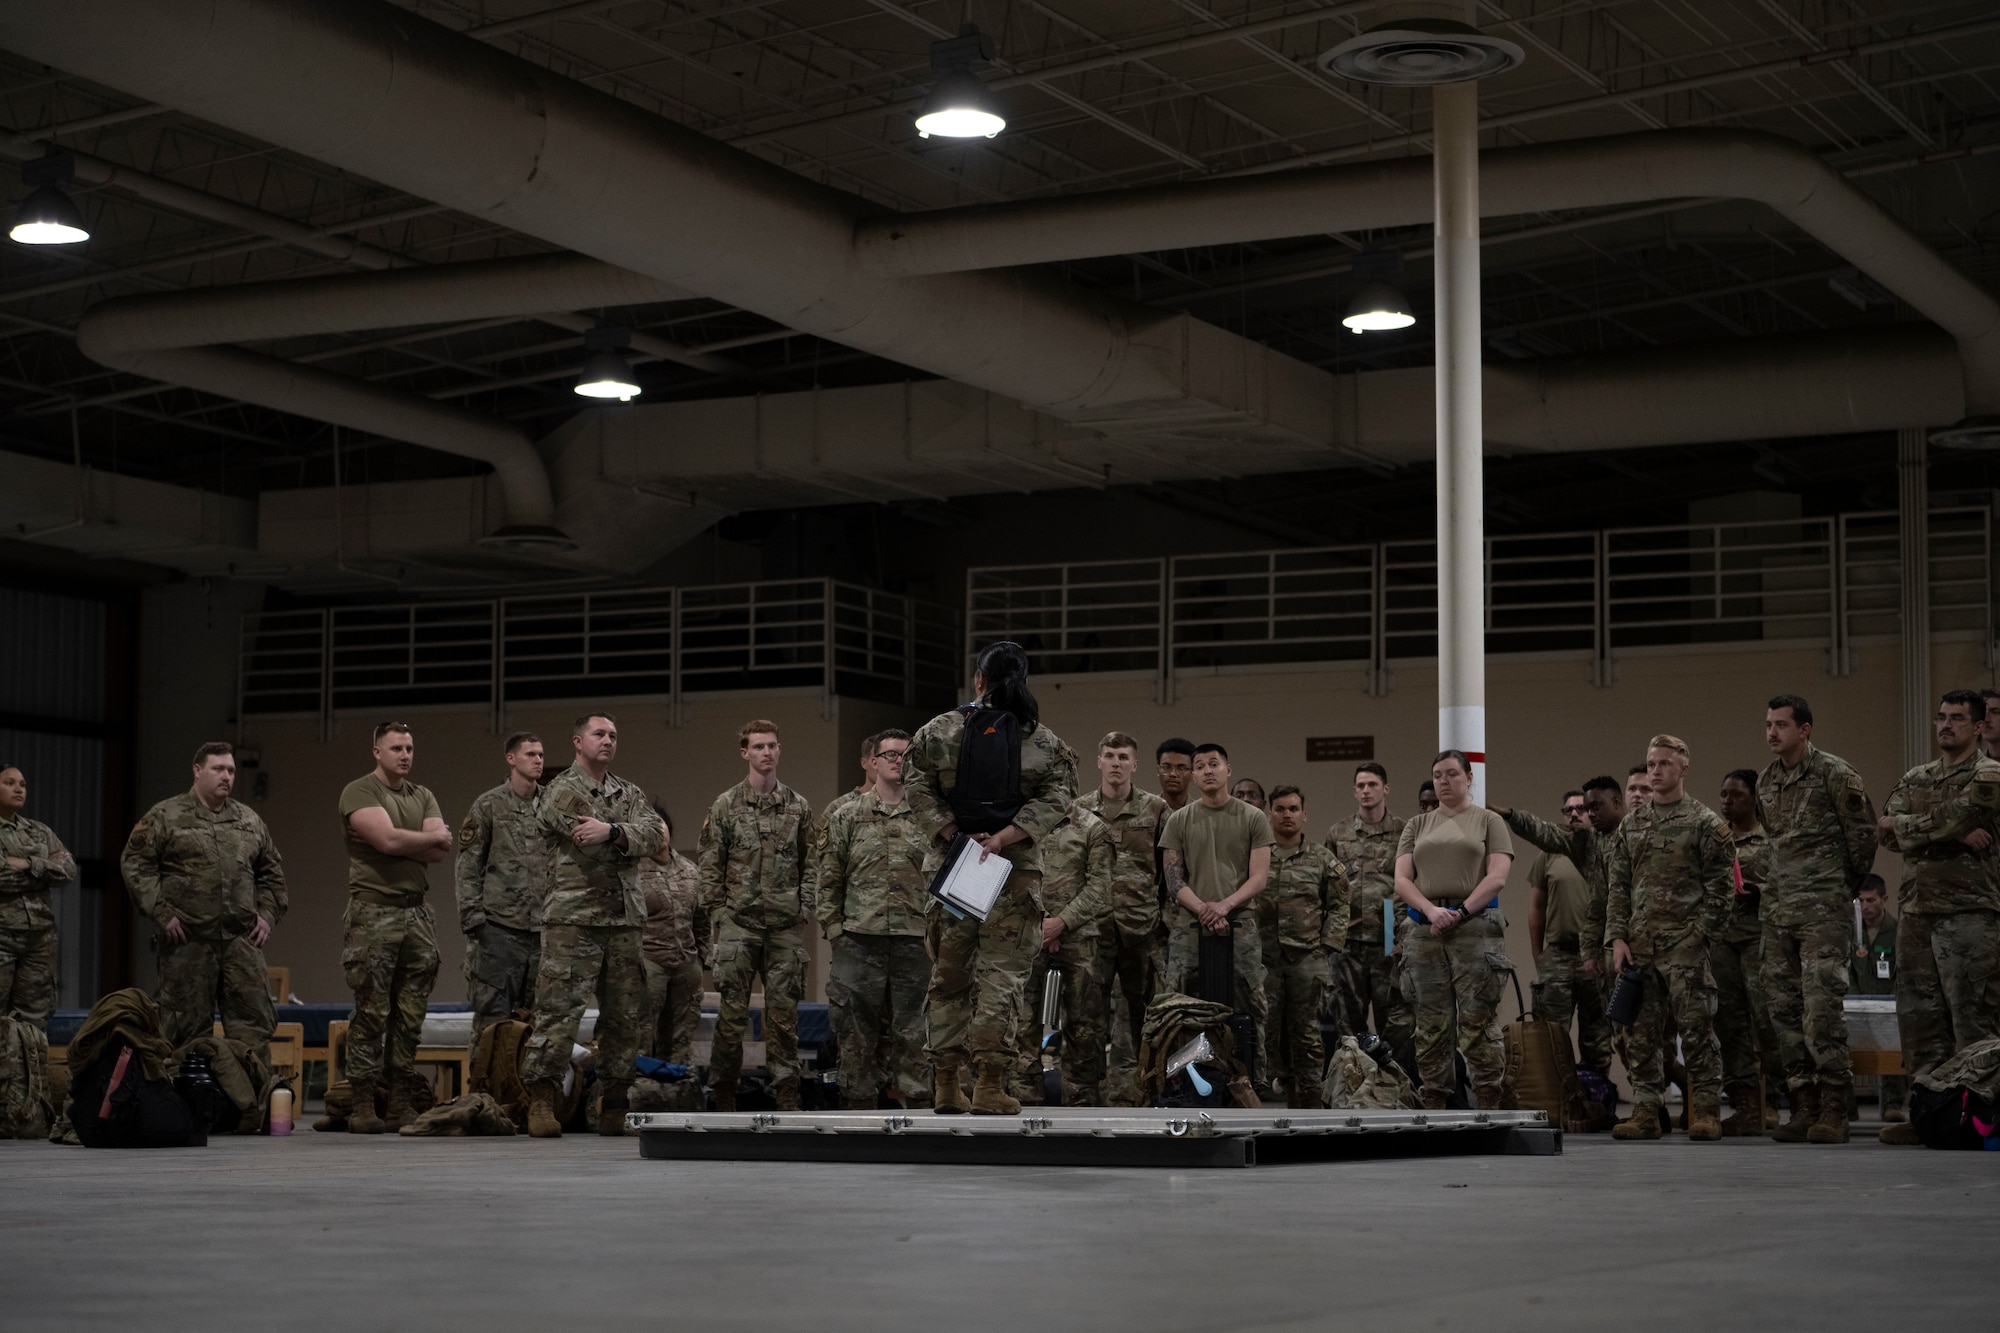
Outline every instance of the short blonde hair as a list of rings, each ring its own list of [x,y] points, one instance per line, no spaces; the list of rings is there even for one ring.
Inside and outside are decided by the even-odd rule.
[[[1122,748],[1132,749],[1136,754],[1139,747],[1135,738],[1129,734],[1121,731],[1113,731],[1106,734],[1097,745],[1100,752],[1107,749]]]
[[[1689,748],[1685,741],[1671,734],[1661,733],[1652,737],[1648,744],[1648,749],[1663,748],[1675,751],[1685,760],[1691,760]]]
[[[739,729],[739,747],[746,747],[749,739],[753,734],[768,734],[780,739],[778,724],[767,719],[757,718],[747,722]]]

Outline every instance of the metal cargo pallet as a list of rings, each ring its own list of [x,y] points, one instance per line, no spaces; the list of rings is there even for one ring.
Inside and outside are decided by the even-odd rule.
[[[641,1157],[666,1160],[739,1160],[1059,1166],[1238,1167],[1311,1160],[1460,1155],[1559,1155],[1562,1134],[1541,1111],[1319,1111],[1219,1108],[1205,1110],[1029,1107],[1020,1116],[940,1116],[930,1112],[641,1112],[628,1115],[628,1130],[639,1136]]]

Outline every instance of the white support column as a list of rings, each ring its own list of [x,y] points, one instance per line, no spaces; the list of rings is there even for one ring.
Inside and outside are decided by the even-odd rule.
[[[1914,767],[1933,758],[1934,739],[1932,724],[1935,702],[1932,685],[1928,574],[1928,524],[1927,431],[1921,428],[1905,428],[1898,431],[1898,456],[1903,745],[1905,767]]]
[[[1477,83],[1463,82],[1434,88],[1435,304],[1440,748],[1462,749],[1473,760],[1473,803],[1485,803],[1485,750],[1483,448],[1478,171]]]

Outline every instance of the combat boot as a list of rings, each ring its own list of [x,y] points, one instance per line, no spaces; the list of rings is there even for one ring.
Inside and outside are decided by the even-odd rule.
[[[377,1083],[372,1080],[352,1080],[351,1085],[353,1096],[353,1106],[347,1118],[347,1131],[354,1134],[381,1134],[388,1131],[390,1125],[377,1113],[376,1106]]]
[[[904,1094],[901,1099],[903,1107],[906,1111],[928,1110],[933,1108],[933,1098],[929,1092],[921,1093]]]
[[[1615,1125],[1612,1130],[1612,1136],[1618,1140],[1657,1140],[1663,1136],[1661,1106],[1641,1104],[1635,1107],[1631,1116]]]
[[[1004,1056],[985,1056],[977,1060],[978,1074],[970,1105],[972,1114],[1019,1115],[1022,1103],[1006,1092],[1006,1078],[1009,1062]]]
[[[1045,1100],[1045,1073],[1038,1065],[1026,1076],[1017,1081],[1009,1080],[1013,1087],[1019,1087],[1019,1092],[1012,1095],[1023,1105],[1041,1105]]]
[[[1687,1136],[1690,1142],[1714,1142],[1722,1136],[1719,1098],[1713,1095],[1698,1095],[1691,1106]]]
[[[1774,1141],[1785,1143],[1799,1143],[1807,1141],[1809,1129],[1819,1117],[1821,1096],[1818,1084],[1809,1084],[1793,1089],[1789,1092],[1790,1108],[1789,1118],[1770,1135]]]
[[[1878,1134],[1878,1142],[1894,1146],[1923,1146],[1923,1140],[1914,1126],[1906,1121],[1885,1124]]]
[[[397,1132],[415,1121],[419,1113],[413,1102],[414,1091],[407,1076],[391,1078],[388,1090],[386,1112],[383,1118],[387,1127],[385,1132]]]
[[[1447,1092],[1427,1087],[1420,1090],[1421,1108],[1427,1111],[1442,1111],[1447,1109]]]
[[[773,1095],[776,1111],[800,1111],[800,1090],[799,1083],[795,1078],[773,1084]]]
[[[938,1114],[962,1114],[969,1111],[970,1107],[961,1083],[961,1060],[956,1057],[937,1056],[934,1063],[935,1085],[934,1112]]]
[[[1721,1121],[1720,1132],[1723,1137],[1760,1137],[1765,1133],[1763,1104],[1757,1088],[1753,1085],[1748,1087],[1738,1087],[1730,1090],[1731,1114]]]
[[[738,1086],[735,1080],[714,1082],[712,1089],[714,1100],[714,1112],[736,1112],[736,1097]]]
[[[597,1133],[604,1137],[617,1137],[626,1135],[625,1119],[629,1108],[629,1085],[605,1083],[597,1121]]]
[[[1846,1089],[1821,1084],[1819,1090],[1819,1114],[1807,1130],[1807,1141],[1816,1144],[1846,1144],[1850,1137],[1850,1119],[1848,1110]]]
[[[544,1080],[528,1084],[529,1101],[527,1131],[531,1137],[552,1138],[561,1136],[562,1128],[557,1110],[558,1086],[555,1082]]]

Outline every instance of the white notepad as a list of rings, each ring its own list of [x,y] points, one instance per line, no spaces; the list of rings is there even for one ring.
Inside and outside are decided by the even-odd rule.
[[[989,914],[1011,871],[1011,864],[1004,855],[994,854],[981,861],[982,849],[978,843],[961,834],[955,841],[929,891],[950,910],[983,921]]]

